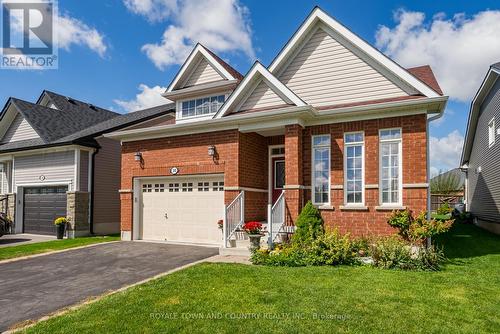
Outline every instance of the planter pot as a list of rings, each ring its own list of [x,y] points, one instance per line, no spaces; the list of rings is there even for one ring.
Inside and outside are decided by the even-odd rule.
[[[250,250],[252,251],[260,249],[260,243],[262,236],[263,235],[249,235],[250,243]]]
[[[58,224],[57,226],[56,224],[56,229],[57,239],[63,239],[65,230],[65,224]]]

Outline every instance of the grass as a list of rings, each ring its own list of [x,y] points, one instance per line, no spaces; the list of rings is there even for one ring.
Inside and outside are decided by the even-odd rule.
[[[500,238],[470,225],[459,225],[437,242],[445,247],[449,260],[441,272],[409,272],[384,270],[367,267],[329,267],[277,268],[231,264],[201,264],[107,297],[79,309],[40,323],[26,330],[27,333],[157,333],[300,333],[304,332],[353,333],[492,333],[500,331],[500,319],[497,312],[500,307]]]
[[[93,244],[106,242],[120,240],[119,235],[114,235],[112,236],[104,236],[82,237],[71,239],[56,240],[13,246],[4,247],[0,248],[0,260],[4,260],[14,258],[60,250],[83,246]]]

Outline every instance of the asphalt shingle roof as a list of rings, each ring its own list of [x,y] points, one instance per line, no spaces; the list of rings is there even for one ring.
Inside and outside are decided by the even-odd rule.
[[[10,98],[9,102],[18,110],[41,138],[13,142],[0,145],[0,152],[8,152],[48,146],[56,146],[65,144],[76,143],[89,146],[98,146],[93,137],[109,132],[163,115],[174,112],[175,104],[167,104],[151,108],[140,110],[126,114],[120,114],[51,92],[44,91],[58,110],[15,98]]]

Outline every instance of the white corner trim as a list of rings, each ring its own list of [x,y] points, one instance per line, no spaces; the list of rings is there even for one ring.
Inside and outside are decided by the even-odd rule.
[[[285,100],[289,101],[296,106],[306,106],[307,104],[285,85],[280,81],[259,62],[255,62],[251,69],[240,84],[227,100],[218,112],[214,116],[214,118],[219,118],[225,115],[229,110],[231,108],[236,105],[240,98],[244,97],[247,90],[253,88],[254,85],[253,80],[257,75],[261,75],[263,80],[265,80],[272,90]]]
[[[295,47],[300,44],[303,38],[314,26],[317,22],[321,22],[344,38],[350,42],[368,56],[379,63],[403,81],[423,94],[428,97],[437,97],[440,95],[427,85],[415,77],[406,70],[372,46],[334,19],[321,9],[316,7],[285,46],[269,67],[270,72],[274,73],[279,70],[282,65],[286,63],[286,59],[292,54]]]
[[[412,188],[416,189],[421,188],[429,188],[429,184],[427,183],[412,183],[410,184],[402,184],[403,188],[407,188],[411,189]]]
[[[177,74],[172,82],[167,89],[167,92],[172,92],[181,79],[183,78],[190,66],[198,54],[200,54],[207,59],[207,60],[221,76],[228,80],[234,80],[236,79],[204,48],[201,44],[197,44],[190,54],[178,73]]]
[[[74,159],[75,167],[75,172],[74,181],[75,179],[73,191],[79,191],[80,189],[80,171],[81,165],[80,167],[81,161],[81,157],[80,150],[81,149],[77,148],[75,150],[75,161]]]

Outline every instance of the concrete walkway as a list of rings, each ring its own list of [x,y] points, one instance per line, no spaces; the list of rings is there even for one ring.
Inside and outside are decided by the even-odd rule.
[[[132,284],[193,262],[205,259],[218,254],[218,248],[138,242],[117,242],[108,244],[101,244],[96,246],[47,255],[29,259],[0,264],[0,308],[2,312],[0,319],[0,332],[5,330],[17,323],[32,319],[32,321],[62,308],[73,305],[86,299]]]
[[[21,245],[27,244],[47,241],[56,240],[55,236],[40,235],[28,234],[8,234],[0,237],[0,248],[5,247]]]

